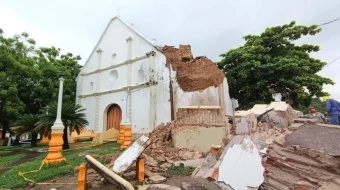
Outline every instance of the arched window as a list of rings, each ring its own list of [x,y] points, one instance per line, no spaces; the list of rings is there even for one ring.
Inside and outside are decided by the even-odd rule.
[[[137,83],[144,83],[144,72],[141,68],[137,73]]]
[[[90,82],[90,92],[93,92],[94,90],[93,82]]]
[[[110,73],[110,80],[111,82],[115,82],[118,78],[118,74],[117,70],[112,70]]]

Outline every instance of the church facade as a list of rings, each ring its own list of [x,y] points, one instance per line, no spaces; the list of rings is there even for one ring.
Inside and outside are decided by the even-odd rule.
[[[131,125],[133,134],[146,134],[150,132],[161,123],[165,123],[175,119],[176,110],[180,107],[185,106],[202,106],[206,105],[219,106],[224,110],[225,114],[232,115],[233,112],[228,90],[228,84],[225,78],[222,84],[217,87],[212,86],[199,92],[184,92],[177,83],[176,77],[176,72],[166,65],[167,59],[165,55],[159,50],[154,41],[150,41],[135,30],[132,25],[127,24],[119,17],[114,17],[110,21],[82,69],[77,78],[77,95],[76,102],[86,109],[86,113],[89,123],[88,130],[93,130],[96,132],[101,132],[113,128],[119,129],[119,124]]]

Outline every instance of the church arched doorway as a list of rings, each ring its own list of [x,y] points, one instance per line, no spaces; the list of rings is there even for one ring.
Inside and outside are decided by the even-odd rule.
[[[122,112],[120,106],[116,104],[114,104],[110,106],[107,112],[107,125],[106,130],[108,130],[112,128],[119,130],[120,124],[122,120]]]

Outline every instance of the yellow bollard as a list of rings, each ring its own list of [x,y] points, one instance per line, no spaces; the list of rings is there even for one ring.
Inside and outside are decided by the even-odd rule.
[[[125,126],[121,125],[120,128],[120,129],[119,132],[120,130],[118,141],[117,139],[117,143],[122,144],[123,144],[124,140]]]
[[[136,168],[137,180],[141,182],[144,181],[145,171],[145,161],[146,160],[142,159],[139,158],[136,163]]]
[[[87,170],[85,165],[80,165],[79,169],[78,180],[78,189],[76,190],[85,190],[86,188],[86,182],[87,174]]]
[[[41,140],[40,141],[41,144],[45,144],[49,143],[49,140],[47,136],[43,136]]]
[[[51,135],[51,139],[49,142],[49,147],[48,154],[44,160],[44,164],[48,165],[51,164],[58,164],[58,163],[66,161],[62,154],[63,138],[62,139],[63,133],[64,132],[52,132]]]
[[[131,127],[125,127],[124,138],[122,146],[121,145],[120,149],[125,149],[131,144],[132,138],[132,131]]]

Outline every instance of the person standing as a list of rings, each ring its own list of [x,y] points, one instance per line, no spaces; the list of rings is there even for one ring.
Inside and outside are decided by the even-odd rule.
[[[340,102],[337,101],[333,99],[328,96],[327,96],[323,98],[323,102],[327,103],[326,104],[326,114],[328,114],[330,123],[334,125],[340,125]]]
[[[309,107],[309,114],[302,116],[302,118],[315,119],[316,119],[321,123],[326,123],[327,121],[325,117],[322,113],[318,112],[317,111],[314,107]]]

